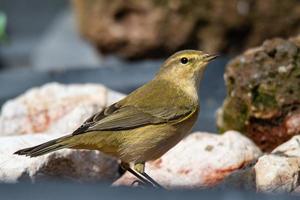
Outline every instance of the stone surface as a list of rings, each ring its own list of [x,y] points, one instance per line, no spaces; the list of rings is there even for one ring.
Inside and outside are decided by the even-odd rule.
[[[267,155],[260,158],[258,162],[255,166],[256,178],[256,187],[259,192],[292,192],[298,184],[299,172],[299,166],[300,162],[299,158],[295,158],[283,157],[271,155]]]
[[[30,181],[35,182],[52,179],[61,179],[69,181],[84,182],[90,182],[103,181],[110,182],[118,178],[119,174],[118,169],[119,169],[117,160],[107,156],[97,151],[71,150],[66,149],[62,150],[36,158],[31,158],[23,156],[13,155],[14,152],[20,149],[39,144],[59,136],[55,135],[29,134],[30,135],[0,137],[0,183],[15,183],[21,181]]]
[[[69,85],[64,85],[56,83],[50,83],[38,88],[31,89],[20,96],[5,103],[2,108],[0,118],[0,135],[16,135],[32,133],[50,132],[53,133],[57,132],[66,134],[72,132],[76,128],[86,119],[95,112],[100,110],[104,107],[121,98],[123,96],[106,89],[104,86],[95,84]]]
[[[287,36],[295,34],[299,32],[300,11],[300,2],[296,0],[287,0],[283,1],[273,0],[266,0],[262,1],[258,0],[194,0],[190,1],[180,0],[148,0],[140,1],[132,0],[128,1],[116,0],[107,1],[101,0],[74,0],[73,3],[79,26],[80,32],[100,50],[104,53],[116,53],[126,58],[160,57],[170,54],[179,49],[186,48],[196,48],[211,52],[237,52],[248,47],[259,45],[264,40],[276,36]],[[276,22],[276,26],[271,22]]]
[[[117,160],[107,156],[97,151],[70,150],[66,149],[62,150],[36,158],[30,158],[22,156],[13,155],[14,152],[20,149],[36,145],[67,134],[73,131],[87,118],[94,113],[122,98],[124,95],[110,90],[99,84],[78,84],[64,85],[56,83],[50,83],[38,88],[31,89],[18,97],[9,101],[3,105],[0,117],[0,156],[0,182],[17,182],[21,180],[30,180],[35,182],[40,180],[58,178],[83,182],[106,181],[111,182],[119,176],[119,169]]]
[[[271,155],[267,155],[260,157],[254,168],[256,176],[256,187],[258,191],[263,192],[294,192],[299,194],[297,190],[297,186],[299,189],[300,181],[300,135],[295,136],[287,142],[281,145],[274,150]]]
[[[222,107],[218,110],[217,124],[221,132],[228,130],[237,130],[249,137],[264,151],[269,152],[280,144],[290,139],[292,136],[300,133],[300,51],[300,36],[286,40],[277,38],[264,42],[262,46],[248,50],[243,54],[232,60],[227,66],[226,71],[224,76],[227,89],[227,95]]]
[[[248,139],[237,132],[233,131],[228,131],[223,135],[219,135],[204,133],[195,133],[190,135],[169,151],[159,159],[154,161],[148,162],[146,166],[146,172],[159,183],[165,187],[170,188],[196,188],[213,186],[219,183],[228,175],[236,170],[245,166],[249,163],[258,158],[261,154],[260,150]],[[128,172],[113,184],[116,185],[130,185],[136,179]]]

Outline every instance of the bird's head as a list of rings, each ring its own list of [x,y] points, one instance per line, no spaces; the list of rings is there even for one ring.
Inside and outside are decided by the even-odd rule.
[[[201,51],[191,50],[184,50],[176,53],[171,56],[165,61],[157,75],[157,77],[159,77],[173,81],[181,82],[192,81],[197,84],[198,84],[206,67],[206,66],[209,62],[217,57],[218,56],[214,55],[207,54]]]

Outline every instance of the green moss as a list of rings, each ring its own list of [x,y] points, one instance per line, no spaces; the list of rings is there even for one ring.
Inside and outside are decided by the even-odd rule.
[[[276,108],[277,106],[277,102],[274,96],[266,93],[255,91],[256,92],[252,92],[252,101],[254,106],[259,109],[264,109]]]
[[[296,78],[299,78],[300,80],[300,57],[298,60],[293,63],[294,67],[292,72],[292,76]]]
[[[231,95],[230,94],[234,88],[235,82],[235,78],[231,76],[227,78],[226,86],[227,88],[227,95]]]
[[[222,127],[218,126],[220,132],[224,132],[228,130],[234,130],[243,131],[245,127],[245,122],[248,118],[249,111],[248,107],[244,101],[240,99],[236,98],[231,98],[230,100],[225,102],[224,106],[222,119],[224,124],[223,123]]]

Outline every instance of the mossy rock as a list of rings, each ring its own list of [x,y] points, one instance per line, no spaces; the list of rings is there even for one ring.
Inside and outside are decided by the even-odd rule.
[[[227,88],[227,96],[223,104],[218,113],[217,126],[221,132],[232,129],[240,131],[254,140],[254,142],[258,145],[265,151],[270,151],[278,145],[284,142],[296,134],[300,133],[300,117],[300,36],[288,40],[276,39],[265,41],[262,46],[248,50],[242,55],[232,60],[228,65],[224,76]]]

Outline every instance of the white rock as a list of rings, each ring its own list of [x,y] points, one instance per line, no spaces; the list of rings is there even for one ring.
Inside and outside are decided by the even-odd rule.
[[[239,133],[234,131],[228,131],[222,135],[203,133],[195,133],[190,135],[169,151],[159,159],[154,161],[148,162],[146,166],[146,171],[152,178],[165,187],[170,188],[191,188],[213,186],[222,181],[227,175],[236,170],[241,168],[257,158],[261,155],[261,151],[256,147],[254,143]],[[129,185],[136,179],[130,174],[127,171],[121,178],[114,183],[114,185]]]
[[[35,182],[46,179],[57,178],[82,182],[109,181],[113,181],[119,176],[118,169],[118,162],[114,159],[103,154],[97,151],[69,150],[69,149],[62,150],[35,158],[31,158],[23,156],[13,155],[14,152],[20,149],[39,144],[47,141],[58,136],[55,135],[48,135],[36,134],[34,135],[13,136],[1,137],[0,140],[0,153],[1,157],[0,162],[0,183],[14,183],[23,180],[30,180]]]
[[[300,184],[299,180],[300,180],[299,174],[300,170],[300,136],[298,135],[274,149],[271,155],[266,155],[260,158],[259,159],[255,166],[256,182],[256,187],[258,191],[265,192],[293,192]]]
[[[29,179],[36,182],[42,178],[51,178],[56,177],[70,179],[78,181],[93,181],[104,180],[111,181],[118,177],[118,164],[116,160],[97,151],[61,150],[51,154],[35,158],[13,155],[17,150],[39,144],[60,136],[70,133],[92,114],[113,103],[123,97],[124,95],[107,89],[103,86],[98,84],[80,84],[64,85],[56,83],[50,83],[38,88],[31,89],[24,94],[14,99],[9,101],[3,106],[0,118],[0,157],[0,182],[16,182],[21,179]],[[10,135],[5,137],[4,135]]]
[[[64,85],[56,83],[50,83],[40,87],[31,89],[24,94],[16,98],[5,103],[2,108],[0,118],[0,135],[16,135],[32,133],[51,132],[70,133],[86,119],[94,113],[109,105],[114,101],[122,97],[119,93],[115,93],[98,84],[80,84]]]
[[[295,136],[288,141],[282,144],[276,148],[272,151],[272,154],[283,155],[281,156],[292,157],[299,157],[300,159],[300,135],[296,135],[298,136]]]
[[[258,191],[263,192],[291,192],[295,189],[298,184],[300,158],[294,158],[282,157],[274,155],[267,155],[260,158],[258,162],[255,166],[256,182],[256,187]]]
[[[39,88],[35,88],[31,89],[24,94],[17,98],[6,102],[2,108],[0,123],[1,135],[15,135],[29,133],[45,132],[53,126],[59,120],[64,117],[68,118],[68,114],[73,112],[81,115],[76,115],[77,119],[73,119],[72,123],[77,123],[77,121],[82,121],[89,116],[88,115],[84,116],[85,113],[92,113],[95,109],[103,107],[106,105],[106,90],[103,86],[95,85],[74,85],[66,86],[55,83],[47,84]],[[73,126],[69,122],[65,127]]]

